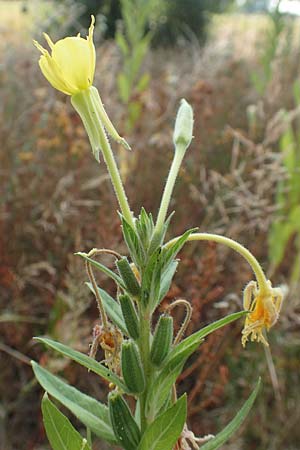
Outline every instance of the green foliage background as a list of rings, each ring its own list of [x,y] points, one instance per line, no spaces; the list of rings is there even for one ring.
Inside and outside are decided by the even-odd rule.
[[[188,39],[195,38],[202,42],[204,41],[207,33],[207,26],[209,22],[210,13],[222,12],[235,2],[232,0],[217,0],[213,1],[207,0],[163,0],[157,2],[153,19],[148,25],[149,28],[154,28],[155,32],[153,41],[154,45],[172,45],[177,42],[179,37],[184,37]],[[88,27],[91,14],[102,14],[105,18],[106,29],[104,34],[105,38],[114,38],[117,27],[117,23],[121,18],[121,5],[119,0],[74,0],[74,2],[84,7],[79,20],[83,26]],[[141,3],[147,3],[147,0],[140,0]]]

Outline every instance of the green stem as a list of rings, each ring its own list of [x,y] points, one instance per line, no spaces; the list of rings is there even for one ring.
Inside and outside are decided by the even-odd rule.
[[[99,111],[101,100],[95,93],[95,89],[91,88],[74,95],[71,99],[72,104],[82,119],[84,125],[89,136],[95,158],[99,161],[99,151],[101,151],[108,170],[121,211],[126,220],[133,229],[135,228],[133,217],[129,206],[127,198],[116,162],[109,142],[104,129],[101,119],[103,116],[103,110],[100,115]],[[125,141],[121,138],[121,144]]]
[[[87,437],[87,442],[90,447],[91,449],[92,447],[92,435],[91,430],[88,426],[86,429]]]
[[[120,175],[112,150],[107,137],[103,128],[102,124],[99,119],[99,126],[98,130],[99,134],[101,148],[104,160],[111,178],[112,183],[123,215],[125,219],[132,228],[135,229],[135,226],[130,208],[128,202],[127,198]]]
[[[163,194],[157,219],[155,227],[154,234],[159,234],[161,231],[165,222],[166,217],[171,197],[178,174],[185,152],[181,147],[182,146],[178,146],[175,150],[175,154],[173,159],[166,183]]]
[[[244,257],[251,267],[256,277],[257,281],[261,294],[267,293],[269,290],[269,286],[267,280],[263,271],[257,259],[253,256],[251,252],[237,242],[229,238],[225,237],[221,235],[206,233],[194,233],[189,236],[188,241],[211,241],[223,244],[231,248]],[[168,247],[172,246],[180,237],[176,237],[164,245]]]
[[[139,344],[140,353],[142,361],[146,383],[146,387],[143,393],[140,398],[140,409],[141,425],[141,429],[142,435],[147,428],[146,405],[147,394],[148,390],[147,389],[150,383],[151,374],[150,355],[150,333],[151,335],[150,323],[151,321],[149,312],[140,310],[140,332],[141,332],[138,344]]]

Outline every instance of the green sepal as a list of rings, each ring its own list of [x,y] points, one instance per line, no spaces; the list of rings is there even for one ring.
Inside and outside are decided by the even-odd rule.
[[[84,125],[86,131],[88,135],[92,149],[93,154],[98,163],[100,161],[100,157],[102,138],[101,133],[104,133],[101,123],[99,123],[94,104],[93,103],[90,88],[71,96],[71,103],[72,105],[79,115]]]
[[[152,343],[150,357],[151,361],[155,366],[159,367],[163,362],[170,351],[173,338],[173,317],[166,315],[161,315],[156,327]]]
[[[131,267],[126,257],[122,257],[122,258],[116,261],[116,263],[118,270],[125,285],[127,292],[133,296],[134,297],[138,297],[140,294],[141,289],[139,284]]]
[[[140,334],[139,329],[139,321],[137,313],[133,302],[130,297],[126,294],[119,296],[119,300],[124,320],[129,334],[132,339],[136,340],[138,339]]]
[[[134,450],[138,447],[141,437],[141,433],[139,428],[126,402],[120,393],[115,391],[110,393],[108,398],[109,412],[110,418],[115,436],[121,446],[126,450]]]
[[[122,346],[121,355],[121,365],[123,378],[126,385],[130,393],[135,394],[140,394],[144,391],[145,387],[145,378],[143,369],[138,349],[136,345],[133,341],[129,340],[123,342]]]

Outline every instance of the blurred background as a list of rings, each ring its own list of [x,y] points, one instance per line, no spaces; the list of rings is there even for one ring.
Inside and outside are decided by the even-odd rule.
[[[38,65],[39,52],[33,47],[32,38],[45,45],[42,32],[47,31],[54,41],[79,31],[86,35],[91,13],[96,16],[95,40],[97,51],[96,85],[100,92],[108,113],[121,135],[125,136],[135,151],[130,153],[114,146],[133,210],[137,215],[142,205],[155,214],[173,153],[172,136],[175,115],[181,98],[185,97],[193,106],[195,114],[195,139],[185,158],[171,206],[176,212],[171,228],[174,235],[198,225],[200,230],[226,234],[247,246],[257,257],[275,284],[283,286],[286,296],[279,322],[269,334],[271,355],[260,345],[250,343],[244,351],[240,342],[241,322],[211,335],[188,364],[179,381],[178,390],[189,392],[189,424],[198,435],[218,432],[234,415],[249,394],[259,375],[263,377],[263,388],[247,421],[225,450],[300,450],[300,300],[300,18],[300,1],[234,0],[118,0],[0,1],[0,162],[1,190],[0,221],[0,450],[45,450],[49,448],[44,434],[40,410],[41,390],[34,379],[29,360],[34,359],[89,394],[104,400],[107,388],[96,376],[34,343],[31,336],[48,335],[83,352],[88,352],[92,329],[97,321],[97,308],[85,285],[86,278],[83,262],[72,254],[77,250],[87,251],[94,247],[111,248],[125,253],[114,195],[104,165],[98,166],[93,159],[85,132],[67,97],[51,88],[40,72]],[[228,313],[241,310],[241,290],[252,277],[250,267],[228,249],[204,243],[187,245],[180,255],[182,263],[163,306],[178,296],[188,299],[194,308],[189,333]],[[99,274],[98,282],[114,295],[114,286]],[[177,311],[177,326],[182,322],[181,311]],[[107,448],[95,442],[94,450]]]

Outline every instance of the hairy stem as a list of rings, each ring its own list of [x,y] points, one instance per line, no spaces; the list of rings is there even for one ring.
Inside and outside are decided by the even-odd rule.
[[[206,233],[194,233],[189,236],[188,241],[211,241],[223,244],[229,247],[234,250],[246,259],[246,260],[250,265],[256,277],[259,288],[262,295],[266,294],[269,290],[269,286],[265,275],[259,263],[256,258],[252,255],[250,251],[237,242],[229,238],[225,237],[221,235]],[[180,237],[176,237],[164,245],[168,247],[172,246]]]

